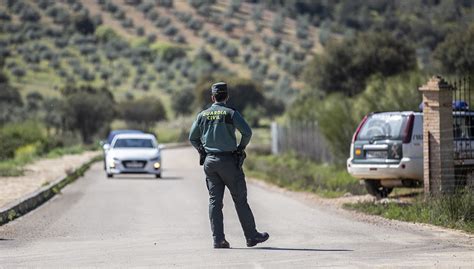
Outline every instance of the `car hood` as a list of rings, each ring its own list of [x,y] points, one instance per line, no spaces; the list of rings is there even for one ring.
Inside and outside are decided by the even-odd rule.
[[[150,159],[155,158],[160,155],[160,153],[158,149],[145,148],[129,148],[125,149],[110,149],[107,153],[108,157],[111,158],[115,158],[123,160],[124,159]]]

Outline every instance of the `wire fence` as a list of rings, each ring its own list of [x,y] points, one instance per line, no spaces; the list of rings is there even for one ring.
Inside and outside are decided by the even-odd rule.
[[[324,137],[320,131],[317,123],[311,122],[292,122],[284,124],[279,124],[275,122],[272,125],[272,153],[275,154],[287,153],[292,152],[299,156],[311,159],[317,162],[326,163],[334,163],[334,158]]]

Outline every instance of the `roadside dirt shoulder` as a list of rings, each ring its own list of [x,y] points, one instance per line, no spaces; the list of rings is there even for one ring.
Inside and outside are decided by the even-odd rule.
[[[88,151],[81,154],[73,155],[66,155],[59,158],[49,159],[42,159],[25,166],[25,172],[23,176],[15,177],[0,177],[0,208],[35,191],[45,185],[67,175],[69,173],[73,171],[100,154],[98,151]]]
[[[371,201],[375,201],[375,198],[370,195],[355,195],[337,198],[323,198],[313,193],[305,192],[299,192],[288,190],[255,178],[248,178],[249,183],[255,186],[283,194],[310,206],[316,206],[322,210],[334,212],[359,221],[369,223],[378,226],[387,226],[393,229],[414,232],[429,232],[436,233],[438,237],[450,238],[451,235],[461,236],[467,239],[466,244],[470,246],[474,246],[474,235],[458,230],[450,229],[423,223],[414,223],[388,219],[380,216],[365,214],[360,212],[344,209],[343,205],[347,203],[354,203]]]

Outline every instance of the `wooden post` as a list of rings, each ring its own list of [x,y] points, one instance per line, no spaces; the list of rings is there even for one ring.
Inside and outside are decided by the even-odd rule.
[[[454,182],[453,137],[452,93],[453,89],[444,79],[439,76],[434,76],[426,84],[419,88],[423,96],[423,145],[424,167],[424,182],[425,194],[429,196],[453,191]]]

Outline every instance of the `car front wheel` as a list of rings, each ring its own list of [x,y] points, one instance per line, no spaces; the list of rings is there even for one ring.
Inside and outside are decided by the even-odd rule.
[[[161,173],[157,174],[155,174],[155,178],[161,178]]]
[[[365,185],[368,193],[374,196],[378,199],[385,198],[392,192],[393,188],[391,188],[383,187],[380,182],[380,180],[364,180]]]

